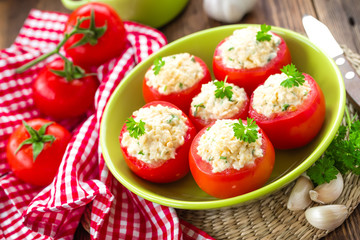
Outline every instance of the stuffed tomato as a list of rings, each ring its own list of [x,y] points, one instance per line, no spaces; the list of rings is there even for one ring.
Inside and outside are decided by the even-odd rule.
[[[250,101],[249,114],[266,133],[275,147],[279,149],[289,149],[301,147],[307,144],[319,133],[325,118],[325,99],[322,90],[316,82],[310,75],[298,73],[293,76],[284,73],[271,75],[264,84],[258,87],[254,92]],[[299,84],[292,85],[291,82],[296,82],[297,76],[299,79]]]
[[[198,131],[204,127],[214,122],[218,119],[246,119],[248,113],[249,99],[244,89],[232,84],[221,81],[215,80],[205,84],[203,84],[201,88],[201,92],[193,98],[188,116],[195,126]]]
[[[128,118],[122,129],[119,138],[122,153],[127,164],[132,171],[140,177],[152,182],[161,183],[173,182],[185,176],[189,171],[188,154],[192,139],[196,134],[195,128],[186,115],[176,106],[167,102],[155,101],[147,104],[133,113],[132,117]]]
[[[213,71],[216,79],[224,80],[227,75],[229,83],[233,83],[245,89],[249,96],[256,87],[261,84],[272,74],[279,73],[282,66],[291,63],[291,57],[290,52],[284,40],[276,34],[266,30],[262,24],[261,28],[255,27],[251,27],[235,30],[232,35],[220,42],[216,48],[213,58]],[[267,26],[268,30],[270,30],[270,26]]]
[[[219,198],[228,198],[233,197],[250,192],[263,186],[269,178],[273,169],[275,158],[275,152],[273,147],[266,135],[249,117],[248,120],[218,120],[207,128],[204,128],[197,134],[192,143],[189,155],[190,167],[191,172],[196,182],[201,189],[210,195]]]
[[[211,79],[210,73],[205,63],[199,58],[188,53],[182,53],[156,59],[153,65],[148,70],[145,75],[143,83],[143,95],[146,102],[157,101],[166,101],[172,103],[177,106],[182,110],[187,113],[189,109],[192,98],[200,92],[202,84],[209,82]]]

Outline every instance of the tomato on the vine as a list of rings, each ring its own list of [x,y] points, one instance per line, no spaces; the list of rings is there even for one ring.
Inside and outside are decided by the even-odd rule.
[[[309,143],[320,131],[325,118],[325,114],[326,110],[325,105],[325,99],[322,90],[316,82],[310,75],[303,73],[305,81],[307,81],[310,87],[310,91],[307,94],[307,96],[302,104],[295,107],[290,111],[285,111],[275,114],[270,117],[265,116],[257,112],[253,107],[254,95],[251,96],[249,111],[249,116],[254,119],[261,128],[265,131],[275,148],[280,149],[291,149],[301,147]]]
[[[40,118],[38,119],[33,119],[27,122],[25,122],[14,131],[10,137],[7,146],[7,160],[14,174],[20,179],[31,184],[41,186],[45,186],[51,183],[57,172],[68,143],[71,138],[71,134],[62,126],[54,122]]]
[[[221,171],[213,172],[213,167],[210,162],[214,161],[214,159],[204,159],[199,155],[198,150],[201,137],[216,123],[212,123],[207,128],[203,128],[195,137],[190,148],[189,157],[190,169],[193,177],[199,187],[204,191],[210,195],[219,198],[228,198],[233,197],[247,193],[257,189],[263,186],[269,178],[272,172],[275,161],[275,151],[270,141],[264,132],[259,127],[258,131],[262,137],[261,141],[262,157],[257,157],[253,163],[246,164],[238,170],[233,167],[227,168]],[[246,121],[241,120],[245,125]],[[223,161],[227,161],[225,157]],[[214,143],[212,145],[215,149]]]
[[[73,29],[79,19],[86,17],[89,18],[81,23],[80,27],[85,29],[90,27],[96,33],[87,36],[80,33],[74,35],[69,38],[64,45],[65,52],[70,56],[75,64],[85,68],[100,65],[111,59],[120,55],[124,49],[126,44],[126,31],[123,23],[121,19],[114,9],[104,3],[94,2],[90,2],[80,7],[71,13],[65,27],[65,34],[70,33]],[[92,10],[94,14],[94,23],[91,27],[91,14]],[[82,44],[83,40],[88,40],[88,43]]]
[[[180,179],[186,175],[189,171],[189,167],[188,156],[190,146],[192,140],[196,134],[195,128],[188,118],[179,108],[172,104],[167,102],[158,101],[154,101],[143,106],[142,109],[153,107],[160,105],[164,107],[172,108],[180,111],[182,116],[186,119],[185,123],[187,127],[187,130],[184,136],[183,135],[184,140],[183,144],[179,146],[175,149],[175,153],[174,157],[169,159],[158,162],[146,162],[129,153],[128,148],[122,144],[125,132],[129,132],[129,127],[125,123],[121,131],[119,138],[120,143],[122,152],[125,160],[130,169],[137,175],[142,178],[149,181],[159,183],[166,183],[175,181]],[[170,117],[168,121],[172,121],[173,117]],[[145,151],[141,154],[147,154]],[[172,142],[167,143],[172,145]]]
[[[291,63],[291,57],[290,52],[285,41],[281,37],[274,33],[273,34],[279,37],[281,41],[278,46],[277,55],[268,62],[265,66],[252,68],[243,68],[239,69],[226,66],[223,62],[220,47],[228,38],[224,39],[217,46],[213,58],[213,70],[214,74],[217,79],[222,80],[227,77],[227,81],[234,84],[244,88],[250,97],[257,86],[263,83],[267,78],[269,76],[276,73],[280,73],[280,69],[284,66]]]
[[[94,76],[88,76],[75,71],[76,67],[72,68],[73,74],[81,76],[77,79],[73,79],[67,65],[65,68],[64,60],[58,59],[48,64],[33,82],[33,98],[35,106],[44,114],[59,119],[79,116],[83,114],[93,106],[95,93],[99,84],[97,78]]]

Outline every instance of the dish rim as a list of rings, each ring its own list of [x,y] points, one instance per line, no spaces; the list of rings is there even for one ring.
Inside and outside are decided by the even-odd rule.
[[[225,199],[218,199],[202,201],[187,201],[174,199],[160,195],[156,193],[142,190],[128,182],[117,172],[105,147],[105,128],[104,123],[108,115],[108,110],[115,95],[118,91],[130,81],[135,72],[149,61],[155,55],[161,55],[162,52],[182,41],[217,30],[228,29],[243,28],[249,26],[259,26],[259,24],[231,24],[233,25],[220,26],[196,32],[183,37],[176,40],[163,47],[136,66],[128,73],[116,88],[109,98],[106,104],[100,124],[100,133],[99,140],[105,162],[110,171],[117,180],[126,188],[137,195],[155,203],[170,207],[192,210],[203,210],[227,207],[232,207],[253,201],[279,190],[293,181],[305,171],[320,157],[330,144],[332,140],[335,136],[343,118],[346,101],[346,94],[344,82],[340,71],[332,58],[310,41],[309,39],[297,32],[284,28],[272,26],[272,31],[287,34],[293,35],[310,45],[315,49],[323,54],[329,61],[335,70],[337,78],[342,80],[339,83],[339,93],[340,91],[339,107],[335,109],[336,113],[335,123],[321,141],[314,151],[309,155],[294,169],[273,182],[269,183],[258,189],[242,195]]]

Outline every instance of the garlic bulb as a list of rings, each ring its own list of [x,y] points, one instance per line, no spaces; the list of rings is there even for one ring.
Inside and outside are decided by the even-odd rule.
[[[339,226],[344,222],[348,215],[348,213],[347,209],[345,205],[324,205],[326,206],[321,206],[310,208],[305,211],[305,216],[309,223],[315,227],[321,229],[330,231],[333,230]]]
[[[336,177],[338,178],[332,180],[328,183],[325,183],[318,186],[313,190],[310,190],[309,193],[311,199],[316,202],[324,204],[330,203],[334,201],[339,197],[342,192],[344,183],[341,173],[338,173]]]
[[[208,16],[216,20],[227,23],[234,23],[240,21],[246,13],[250,11],[254,6],[257,0],[203,0],[203,7]]]
[[[309,190],[313,189],[313,185],[311,180],[306,176],[302,175],[297,180],[293,188],[288,200],[287,204],[287,208],[292,211],[296,211],[303,210],[310,205],[311,201],[309,194]]]

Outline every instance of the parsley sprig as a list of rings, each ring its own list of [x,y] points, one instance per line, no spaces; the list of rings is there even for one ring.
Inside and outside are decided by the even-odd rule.
[[[248,118],[247,119],[247,125],[244,125],[241,119],[240,118],[238,123],[234,123],[233,126],[234,135],[236,138],[245,142],[251,143],[256,141],[257,138],[258,140],[258,127],[254,119]]]
[[[163,67],[165,65],[165,61],[160,57],[156,59],[155,60],[153,64],[155,66],[153,67],[154,75],[158,75],[160,71],[161,67]]]
[[[313,182],[317,185],[330,182],[331,180],[336,179],[336,176],[339,172],[344,175],[349,172],[352,172],[357,175],[360,175],[360,121],[358,120],[355,121],[355,117],[351,119],[350,115],[347,108],[345,109],[346,121],[346,126],[340,126],[339,130],[326,151],[320,159],[316,161],[314,165],[307,170],[307,174]]]
[[[215,85],[217,89],[215,91],[215,97],[223,99],[225,97],[227,97],[230,102],[233,94],[232,87],[233,86],[225,86],[225,85],[227,78],[227,76],[224,81],[214,81],[214,85]]]
[[[272,36],[273,35],[267,33],[271,30],[271,26],[270,25],[262,24],[260,27],[260,31],[258,31],[256,37],[257,41],[270,41]]]
[[[305,80],[303,79],[305,78],[303,74],[297,70],[296,66],[294,64],[290,64],[285,66],[281,69],[281,73],[282,72],[288,76],[288,77],[286,80],[282,81],[280,85],[284,87],[289,88],[296,86],[297,87],[304,84]]]
[[[137,139],[142,135],[145,133],[145,121],[144,123],[141,119],[139,122],[137,122],[132,118],[134,117],[129,117],[126,122],[126,126],[129,133],[130,137]]]

